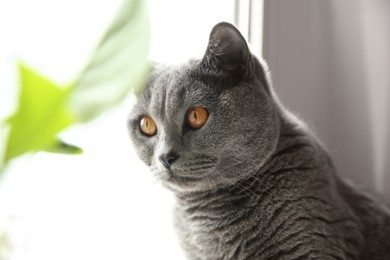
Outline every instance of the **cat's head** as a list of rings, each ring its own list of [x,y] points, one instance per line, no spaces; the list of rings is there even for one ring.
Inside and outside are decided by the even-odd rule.
[[[278,141],[279,127],[277,109],[271,97],[269,84],[265,71],[258,61],[250,52],[246,42],[240,33],[232,24],[220,23],[215,26],[211,32],[208,46],[203,59],[190,61],[186,64],[174,67],[157,65],[150,77],[150,81],[131,112],[128,125],[132,141],[139,156],[150,168],[151,172],[167,187],[176,191],[193,191],[212,190],[216,188],[231,185],[241,179],[246,178],[258,171],[274,150]]]

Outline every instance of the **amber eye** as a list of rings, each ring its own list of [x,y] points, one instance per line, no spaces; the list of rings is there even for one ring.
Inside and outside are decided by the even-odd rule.
[[[195,107],[188,110],[187,115],[187,122],[192,128],[197,129],[201,128],[206,122],[208,118],[208,113],[206,109],[204,108],[199,107]]]
[[[143,134],[147,135],[148,136],[152,136],[156,134],[157,130],[156,124],[152,118],[148,116],[145,116],[141,119],[140,124],[140,128]]]

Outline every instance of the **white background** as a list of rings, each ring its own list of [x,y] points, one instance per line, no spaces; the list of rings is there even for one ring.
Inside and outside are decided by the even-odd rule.
[[[80,156],[69,156],[40,153],[15,160],[4,175],[0,177],[0,234],[8,233],[14,249],[10,255],[10,259],[81,259],[184,259],[173,230],[171,216],[173,201],[171,194],[160,186],[135,155],[127,134],[126,117],[134,99],[130,97],[114,111],[87,125],[74,127],[62,135],[65,139],[84,148],[84,154]],[[21,59],[59,83],[66,83],[82,68],[119,5],[120,0],[61,0],[0,0],[0,118],[7,116],[14,108],[17,91],[17,79],[14,62]],[[151,60],[177,62],[193,57],[200,57],[205,50],[209,33],[213,25],[223,20],[233,22],[233,1],[220,0],[216,1],[197,0],[191,1],[151,0],[149,5],[152,30],[152,41]]]

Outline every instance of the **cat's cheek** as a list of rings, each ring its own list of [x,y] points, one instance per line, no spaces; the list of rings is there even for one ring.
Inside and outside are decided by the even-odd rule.
[[[145,150],[142,150],[138,151],[138,156],[145,165],[150,166],[152,165],[152,161],[151,161],[149,153]]]
[[[134,138],[133,136],[133,145],[134,149],[137,154],[139,158],[145,165],[150,166],[152,165],[153,161],[152,162],[153,157],[153,153],[154,147],[152,144],[145,142],[146,141],[141,139],[143,138]]]

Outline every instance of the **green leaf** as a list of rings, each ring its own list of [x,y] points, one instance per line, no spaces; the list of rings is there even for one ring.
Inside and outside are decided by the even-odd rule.
[[[51,146],[55,145],[56,141],[55,135],[75,121],[71,115],[66,106],[71,87],[62,88],[30,68],[23,64],[19,64],[20,78],[20,91],[18,103],[19,106],[17,112],[6,121],[10,127],[8,138],[5,150],[5,163],[11,159],[27,152],[41,150]]]
[[[9,125],[5,123],[7,122],[2,121],[1,123],[0,121],[0,176],[5,166],[5,150],[7,142],[9,130]]]
[[[58,140],[56,136],[61,130],[75,122],[86,122],[100,115],[116,105],[131,92],[136,93],[140,92],[147,78],[149,71],[149,63],[147,59],[150,39],[149,24],[146,0],[125,0],[118,12],[85,68],[79,75],[71,86],[65,88],[57,85],[25,65],[19,63],[20,77],[20,93],[17,112],[5,122],[0,122],[3,124],[0,130],[7,129],[5,136],[0,141],[5,140],[6,145],[0,144],[0,170],[13,158],[28,152],[43,150],[51,152],[68,153],[82,153],[81,149]],[[4,136],[0,132],[0,137]]]
[[[112,23],[93,54],[92,58],[78,78],[75,82],[75,88],[71,96],[70,103],[70,107],[77,117],[77,120],[83,122],[93,119],[118,103],[128,95],[130,91],[138,94],[141,90],[149,71],[149,64],[147,59],[149,50],[150,35],[149,28],[149,19],[147,13],[147,2],[143,0],[124,0],[123,4],[119,10]]]
[[[64,141],[57,139],[53,145],[44,149],[44,151],[53,153],[72,154],[79,154],[83,153],[83,151],[82,149],[78,147],[64,142]]]

